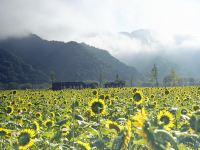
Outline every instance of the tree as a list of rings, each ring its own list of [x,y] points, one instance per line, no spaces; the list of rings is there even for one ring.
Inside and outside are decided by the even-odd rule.
[[[179,78],[178,75],[177,75],[175,70],[173,69],[172,68],[170,72],[165,78],[164,76],[163,83],[164,85],[169,86],[174,86],[178,85]]]
[[[55,72],[53,71],[51,71],[50,74],[50,78],[52,83],[55,82],[56,78],[55,76]]]
[[[157,87],[159,85],[158,80],[158,70],[156,65],[154,63],[154,65],[151,71],[151,80]]]
[[[133,80],[133,76],[131,76],[130,85],[132,87],[133,87],[134,81]]]
[[[20,89],[24,89],[22,90],[28,89],[32,89],[32,84],[30,83],[25,83],[20,85]]]
[[[119,81],[119,74],[116,74],[116,78],[115,81]]]
[[[188,79],[189,83],[190,86],[194,86],[195,84],[195,79],[191,77]]]
[[[99,83],[100,85],[98,86],[103,87],[104,82],[103,79],[103,75],[101,71],[99,78]]]

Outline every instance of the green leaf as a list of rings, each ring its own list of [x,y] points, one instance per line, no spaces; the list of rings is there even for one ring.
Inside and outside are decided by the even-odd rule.
[[[179,144],[178,147],[179,150],[188,150],[186,146],[183,144]]]
[[[133,144],[138,145],[145,145],[146,143],[146,141],[144,139],[140,139],[140,140],[133,141]]]

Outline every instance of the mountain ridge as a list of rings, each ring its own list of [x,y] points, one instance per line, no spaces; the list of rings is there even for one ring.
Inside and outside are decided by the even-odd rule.
[[[99,81],[100,75],[103,75],[104,80],[107,81],[114,80],[117,73],[122,80],[131,80],[132,77],[136,82],[142,79],[142,75],[133,67],[130,67],[124,64],[120,61],[112,56],[108,51],[99,49],[82,43],[78,43],[74,41],[66,42],[68,43],[57,41],[51,41],[45,40],[34,34],[32,34],[27,37],[15,38],[11,38],[3,40],[0,40],[0,48],[5,49],[12,53],[23,60],[25,62],[33,67],[33,68],[46,74],[46,76],[50,76],[50,72],[55,72],[57,81],[87,81],[85,80]]]

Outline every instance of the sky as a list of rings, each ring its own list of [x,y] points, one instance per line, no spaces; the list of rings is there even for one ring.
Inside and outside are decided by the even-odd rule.
[[[165,49],[171,50],[184,48],[185,49],[200,49],[200,0],[0,0],[0,39],[15,36],[24,36],[30,33],[36,34],[45,39],[52,40],[57,40],[66,42],[71,41],[83,42],[96,47],[105,49],[118,58],[124,58],[139,52],[153,52]],[[122,32],[130,33],[134,31],[143,31],[139,33],[140,37],[129,34],[122,34]],[[144,38],[150,42],[144,43]]]

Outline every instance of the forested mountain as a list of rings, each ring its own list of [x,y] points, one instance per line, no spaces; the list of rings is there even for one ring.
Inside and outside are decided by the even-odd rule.
[[[7,83],[12,82],[21,83],[36,82],[34,81],[41,82],[48,82],[48,78],[45,74],[40,71],[36,70],[30,65],[29,65],[19,58],[8,51],[6,50],[0,49],[0,82],[3,83]]]
[[[114,80],[117,73],[121,79],[125,80],[129,80],[132,78],[136,81],[143,79],[141,75],[134,67],[130,67],[121,62],[109,54],[107,51],[95,48],[82,43],[73,42],[73,41],[67,43],[56,41],[48,41],[42,39],[36,35],[32,34],[32,35],[26,37],[20,38],[11,38],[4,40],[0,40],[0,47],[11,54],[21,59],[24,63],[40,72],[42,72],[47,76],[48,80],[51,73],[53,72],[57,81],[81,81],[92,80],[99,81],[100,75],[102,76],[104,80]],[[15,62],[16,66],[10,70],[14,72],[19,65]],[[42,77],[39,79],[43,79],[44,75],[40,74],[37,75]],[[5,72],[1,70],[1,74],[5,74]],[[22,75],[18,78],[23,78],[23,73]]]

